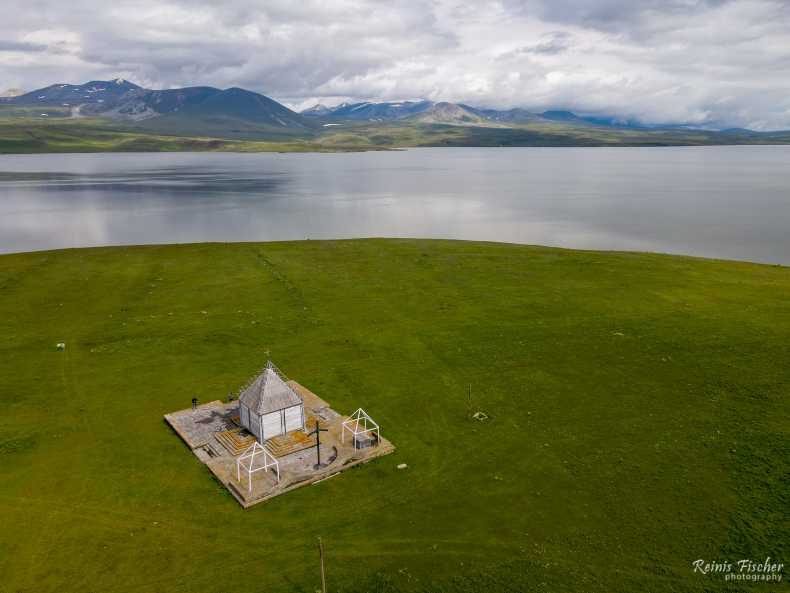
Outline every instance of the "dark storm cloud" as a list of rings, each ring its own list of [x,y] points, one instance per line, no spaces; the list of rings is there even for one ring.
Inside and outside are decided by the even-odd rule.
[[[554,0],[543,2],[527,2],[515,0],[505,3],[515,13],[527,14],[531,13],[545,21],[566,24],[578,25],[608,31],[629,31],[641,22],[646,15],[660,14],[678,17],[689,17],[696,14],[701,14],[734,0],[559,0]]]
[[[68,2],[6,0],[0,26],[0,86],[31,89],[57,82],[81,82],[89,79],[123,77],[152,88],[191,85],[240,86],[257,90],[298,107],[317,100],[426,98],[468,102],[486,106],[571,109],[590,114],[610,114],[656,122],[688,122],[703,125],[726,125],[765,128],[790,128],[790,3],[777,0],[513,0],[466,2],[455,0],[343,0],[333,1],[251,0],[118,0],[107,3],[84,0]]]
[[[8,41],[0,39],[0,52],[38,52],[47,50],[47,45],[41,44],[14,41]]]
[[[540,41],[534,44],[518,48],[509,54],[509,57],[528,54],[557,55],[570,49],[572,36],[568,33],[564,32],[554,32],[545,35]]]

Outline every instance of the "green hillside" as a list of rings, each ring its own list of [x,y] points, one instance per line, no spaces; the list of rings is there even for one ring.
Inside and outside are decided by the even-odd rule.
[[[767,584],[726,586],[719,576],[692,573],[694,559],[790,559],[790,365],[790,272],[789,268],[646,254],[587,252],[498,244],[403,239],[82,249],[0,256],[0,589],[1,593],[134,592],[313,592],[319,587],[316,536],[326,543],[329,591],[598,592],[779,590]],[[207,402],[243,385],[270,357],[290,376],[347,413],[362,404],[397,447],[395,454],[244,511],[161,419],[164,413],[189,406],[192,396]],[[490,417],[485,423],[470,418],[479,409]]]
[[[641,130],[596,126],[585,123],[540,121],[487,127],[478,125],[451,125],[400,120],[380,123],[350,122],[324,127],[275,126],[268,122],[200,111],[189,113],[176,112],[137,122],[113,120],[98,117],[68,118],[62,108],[18,107],[0,105],[0,154],[20,153],[167,151],[331,151],[395,149],[411,147],[462,146],[655,146],[743,144],[785,144],[790,142],[790,132],[757,133],[747,131],[717,132],[697,130]]]
[[[489,127],[477,125],[455,125],[402,122],[375,124],[363,123],[333,127],[323,133],[317,140],[320,144],[331,146],[372,146],[387,147],[476,146],[480,147],[555,146],[684,146],[740,144],[785,144],[790,142],[790,132],[758,133],[745,131],[728,133],[698,130],[668,129],[647,130],[616,128],[564,122],[550,122],[542,121],[519,124],[514,124],[510,127]]]
[[[343,147],[322,146],[282,134],[273,141],[189,135],[179,135],[176,131],[181,124],[178,117],[169,118],[166,123],[175,127],[169,131],[155,132],[139,128],[135,129],[97,118],[75,119],[62,118],[43,121],[35,118],[0,117],[0,150],[0,154],[28,153],[119,152],[167,152],[190,151],[264,152],[273,151],[291,152],[331,150],[343,150]],[[0,116],[6,111],[0,108]]]

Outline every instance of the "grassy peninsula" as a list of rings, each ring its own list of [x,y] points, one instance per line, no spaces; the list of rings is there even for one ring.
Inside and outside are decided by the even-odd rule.
[[[727,585],[717,576],[693,574],[694,559],[790,557],[790,365],[790,272],[789,268],[648,254],[589,252],[487,243],[403,240],[360,240],[76,249],[0,256],[0,589],[3,593],[313,591],[319,587],[316,536],[324,538],[330,591],[553,591],[595,592],[765,590],[763,583]],[[398,448],[394,455],[244,511],[162,421],[163,413],[226,396],[255,374],[268,358],[345,414],[362,404]],[[471,417],[478,410],[490,417],[482,422]]]

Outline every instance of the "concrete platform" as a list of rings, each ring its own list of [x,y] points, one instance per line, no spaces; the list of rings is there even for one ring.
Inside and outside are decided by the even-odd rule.
[[[224,403],[218,400],[201,405],[196,410],[188,409],[167,414],[163,417],[192,451],[228,489],[242,506],[246,508],[302,486],[309,485],[327,478],[347,469],[393,452],[396,448],[387,440],[382,438],[377,445],[363,449],[355,450],[348,434],[342,442],[342,422],[348,418],[331,409],[328,403],[295,381],[287,382],[303,398],[308,431],[313,429],[316,417],[327,431],[321,433],[321,459],[325,467],[314,469],[316,458],[315,447],[303,448],[293,453],[277,457],[280,471],[279,483],[273,470],[254,472],[252,476],[252,489],[248,483],[246,473],[242,470],[241,479],[237,479],[236,458],[216,437],[217,433],[237,427],[232,418],[239,416],[238,401]]]

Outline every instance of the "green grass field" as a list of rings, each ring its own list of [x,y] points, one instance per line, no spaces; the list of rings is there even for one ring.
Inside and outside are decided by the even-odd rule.
[[[500,244],[404,240],[354,241],[98,248],[0,256],[0,592],[314,592],[320,585],[315,537],[325,541],[331,592],[460,591],[624,592],[782,590],[787,585],[728,585],[718,576],[693,574],[692,560],[774,559],[790,564],[790,268],[645,254],[585,252]],[[393,455],[244,511],[161,419],[166,412],[226,396],[263,367],[268,355],[288,374],[346,413],[363,405],[398,448]],[[487,423],[469,419],[479,409],[491,416]]]
[[[96,119],[41,119],[14,117],[2,117],[6,112],[0,109],[0,154],[107,152],[196,152],[215,151],[238,152],[293,152],[337,150],[308,143],[302,140],[257,140],[253,141],[195,135],[181,136],[128,128],[106,120]]]
[[[268,127],[227,120],[194,122],[188,119],[147,120],[136,124],[99,118],[68,118],[62,108],[53,108],[48,117],[40,117],[41,108],[15,108],[0,105],[0,154],[29,153],[219,151],[232,152],[300,152],[381,150],[414,147],[451,146],[501,147],[522,146],[648,146],[746,144],[790,144],[790,133],[722,133],[698,130],[635,130],[557,122],[534,122],[513,127],[485,127],[411,123],[406,121],[375,123],[345,122],[338,127],[275,131]]]

